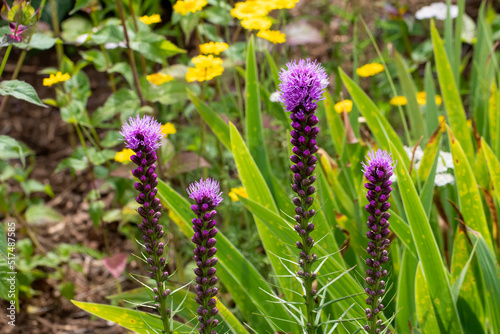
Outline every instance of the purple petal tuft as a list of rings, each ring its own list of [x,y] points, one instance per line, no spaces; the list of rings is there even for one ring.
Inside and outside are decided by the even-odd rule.
[[[136,118],[130,117],[128,123],[123,124],[121,134],[124,138],[126,142],[126,147],[135,151],[145,149],[148,151],[153,151],[159,148],[161,144],[161,140],[164,136],[161,130],[161,124],[152,117],[145,115],[142,119],[138,114]]]
[[[202,177],[199,182],[195,182],[189,185],[188,189],[186,189],[190,199],[194,199],[197,203],[201,203],[205,199],[209,199],[214,206],[218,206],[222,200],[219,182],[213,179],[208,178],[204,181]]]

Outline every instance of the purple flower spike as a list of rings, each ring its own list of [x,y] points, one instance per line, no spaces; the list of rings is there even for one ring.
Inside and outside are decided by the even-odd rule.
[[[396,163],[388,152],[379,149],[375,152],[369,152],[367,156],[367,163],[362,163],[364,175],[369,182],[364,185],[368,190],[367,197],[368,203],[365,208],[370,214],[367,224],[368,226],[367,238],[370,240],[367,248],[368,257],[366,263],[370,267],[367,271],[366,282],[368,286],[365,290],[368,296],[366,314],[369,324],[364,326],[365,330],[371,334],[380,333],[385,327],[379,319],[379,313],[383,310],[382,300],[385,293],[385,289],[381,289],[386,285],[385,278],[387,275],[387,271],[382,269],[382,265],[388,262],[388,249],[391,240],[386,238],[390,233],[388,228],[390,215],[387,211],[390,206],[388,200],[392,191],[390,178],[393,174]]]
[[[187,190],[188,196],[197,203],[191,207],[197,218],[193,219],[193,225],[194,235],[191,240],[197,246],[194,250],[194,256],[197,266],[194,270],[197,285],[196,287],[197,295],[195,299],[200,306],[197,310],[198,318],[200,323],[199,334],[216,334],[215,328],[218,324],[218,320],[213,318],[218,312],[215,297],[219,290],[215,287],[218,279],[215,275],[216,271],[215,266],[218,260],[214,256],[218,250],[215,247],[216,241],[215,237],[217,233],[216,225],[216,221],[213,219],[217,213],[214,209],[219,205],[222,200],[219,183],[213,179],[207,178],[206,180],[200,179],[200,181],[190,184]]]
[[[328,76],[324,68],[316,61],[300,59],[298,62],[296,60],[292,61],[287,64],[287,69],[282,69],[280,73],[280,80],[281,82],[279,86],[280,102],[284,103],[287,111],[293,111],[300,106],[308,110],[315,109],[316,105],[315,101],[323,100],[323,91],[329,85]]]
[[[155,296],[155,305],[162,317],[165,331],[170,331],[169,323],[171,313],[167,306],[167,298],[171,290],[165,289],[164,282],[170,277],[167,269],[163,239],[164,233],[162,225],[158,223],[161,213],[162,206],[158,198],[156,198],[158,181],[155,173],[157,156],[155,150],[160,146],[161,132],[160,123],[150,116],[129,118],[129,123],[124,124],[120,133],[125,137],[126,145],[136,153],[130,158],[138,167],[132,170],[132,174],[140,181],[135,183],[134,187],[139,193],[135,200],[141,205],[137,210],[142,219],[139,226],[142,231],[147,262],[150,267],[147,275],[156,281]]]
[[[152,117],[146,115],[141,118],[138,114],[136,118],[130,117],[129,122],[124,124],[120,133],[125,139],[126,143],[126,147],[134,151],[140,150],[146,152],[157,150],[161,144],[161,140],[164,136],[161,130],[161,124]]]

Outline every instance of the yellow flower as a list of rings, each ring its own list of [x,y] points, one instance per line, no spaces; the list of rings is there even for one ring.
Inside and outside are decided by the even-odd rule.
[[[155,14],[150,16],[145,15],[139,18],[140,21],[147,25],[150,25],[154,23],[158,23],[162,22],[161,18],[159,14]]]
[[[250,18],[242,19],[241,24],[245,29],[250,30],[266,30],[270,28],[272,24],[271,20],[269,18],[265,17],[252,17]]]
[[[425,105],[426,103],[426,92],[424,91],[422,91],[417,93],[417,101],[419,105]],[[435,97],[435,102],[438,106],[442,104],[442,98],[441,96],[436,94]]]
[[[173,8],[175,12],[179,13],[184,16],[185,15],[190,12],[193,13],[202,10],[203,7],[207,5],[207,0],[179,0],[174,4]]]
[[[239,188],[232,188],[228,195],[231,199],[233,201],[239,201],[238,195],[241,197],[247,198],[247,194],[246,190],[242,187],[237,187]]]
[[[129,163],[131,160],[130,161],[131,156],[135,154],[136,153],[132,150],[127,148],[121,151],[116,153],[114,159],[116,161],[125,164]]]
[[[393,97],[389,102],[391,105],[398,106],[403,106],[407,104],[407,98],[403,96],[395,96],[397,97]]]
[[[188,68],[186,75],[186,80],[189,82],[197,81],[201,82],[210,80],[218,76],[222,75],[224,68],[222,65],[222,59],[211,55],[206,56],[200,55],[190,59],[195,65],[194,69],[193,67]]]
[[[353,103],[351,100],[347,99],[344,100],[335,104],[334,107],[335,111],[340,114],[344,112],[349,113],[352,111]]]
[[[266,9],[268,12],[278,8],[277,2],[280,2],[276,0],[248,0],[245,2],[250,3],[252,3],[259,7]],[[262,14],[264,15],[268,14],[266,13],[267,14]],[[261,16],[263,15],[258,15]]]
[[[200,53],[205,54],[211,54],[218,55],[229,47],[227,43],[215,42],[210,42],[208,43],[202,44],[199,46],[200,50]]]
[[[55,74],[51,74],[49,78],[44,78],[43,81],[43,85],[49,87],[60,82],[63,82],[68,80],[71,78],[69,74],[67,73],[63,74],[59,71],[54,75]]]
[[[440,128],[440,132],[445,132],[446,128],[446,121],[445,116],[441,115],[438,118],[438,120]]]
[[[236,3],[234,8],[230,12],[231,16],[241,20],[254,17],[259,17],[267,15],[269,11],[265,6],[261,6],[259,1],[248,1],[244,2],[240,2]]]
[[[385,67],[381,64],[377,63],[371,63],[362,66],[357,69],[356,72],[360,77],[368,77],[373,76],[383,71]]]
[[[205,55],[201,55],[194,57],[190,60],[195,64],[196,67],[201,68],[212,67],[222,65],[222,59],[218,57],[214,57],[213,55],[203,56]]]
[[[291,9],[295,7],[296,3],[297,3],[301,0],[272,0],[274,3],[276,9]]]
[[[177,131],[173,123],[168,122],[164,125],[161,125],[161,133],[166,137],[171,134],[175,134]]]
[[[257,37],[259,37],[267,40],[275,44],[278,43],[285,43],[286,39],[286,35],[278,30],[261,30],[257,33]]]
[[[173,80],[175,78],[170,75],[158,72],[150,75],[147,75],[146,78],[148,81],[157,86],[162,84]]]

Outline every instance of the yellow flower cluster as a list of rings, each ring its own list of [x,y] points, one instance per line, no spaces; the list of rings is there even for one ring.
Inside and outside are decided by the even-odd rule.
[[[258,37],[265,39],[273,43],[284,43],[286,39],[285,35],[279,31],[268,30],[272,24],[271,19],[266,15],[271,11],[275,9],[289,8],[293,8],[299,0],[248,0],[246,1],[236,3],[234,7],[230,12],[232,16],[240,20],[243,27],[248,30],[259,30]]]
[[[210,43],[201,44],[199,47],[201,55],[202,54],[211,54],[218,55],[229,47],[227,43],[215,42],[208,42]]]
[[[150,75],[147,75],[146,78],[148,81],[157,86],[162,84],[173,80],[174,78],[173,76],[158,72]]]
[[[403,106],[407,104],[407,98],[404,96],[397,96],[392,98],[391,98],[389,102],[391,105],[398,106]]]
[[[240,197],[247,198],[248,196],[246,191],[243,187],[239,187],[237,188],[232,188],[228,195],[231,199],[233,201],[239,201],[239,199],[238,194]]]
[[[222,59],[211,55],[206,56],[202,55],[192,58],[191,60],[195,65],[194,69],[193,67],[188,68],[188,72],[186,74],[186,81],[191,82],[197,81],[201,82],[210,80],[218,76],[222,75],[224,69],[222,65]]]
[[[271,20],[267,17],[265,16],[263,17],[252,17],[241,20],[241,24],[245,29],[250,30],[266,30],[270,28],[272,24]]]
[[[55,75],[53,74],[51,74],[49,78],[44,78],[43,81],[43,85],[49,87],[60,82],[63,82],[68,80],[71,78],[69,74],[69,73],[62,74],[59,70]]]
[[[257,37],[259,37],[267,40],[275,44],[280,43],[285,43],[286,39],[286,35],[278,30],[261,30],[257,33]]]
[[[335,111],[340,114],[344,112],[349,113],[352,111],[353,104],[352,100],[346,99],[342,101],[335,104],[334,107]]]
[[[417,93],[417,101],[419,105],[426,105],[426,92],[424,91]],[[438,106],[442,104],[442,98],[441,96],[436,94],[435,97],[435,102]]]
[[[162,22],[161,18],[159,14],[155,14],[150,16],[145,15],[139,18],[140,21],[147,25],[150,25],[154,23],[158,23]]]
[[[167,122],[166,124],[162,125],[161,126],[161,132],[165,137],[165,138],[169,136],[167,135],[174,134],[177,132],[177,131],[173,123]]]
[[[130,161],[131,156],[135,154],[136,153],[132,150],[127,148],[121,151],[116,153],[114,159],[116,161],[125,164],[129,163],[131,160]]]
[[[384,66],[382,64],[376,63],[371,63],[362,66],[357,69],[356,72],[360,77],[368,77],[373,76],[380,73],[384,70]]]
[[[188,13],[194,13],[199,11],[203,9],[203,7],[207,5],[207,0],[178,0],[174,5],[173,7],[174,11],[184,16]]]

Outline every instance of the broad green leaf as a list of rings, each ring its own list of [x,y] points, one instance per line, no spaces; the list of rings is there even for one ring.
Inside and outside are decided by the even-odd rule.
[[[435,130],[439,125],[437,105],[435,100],[436,96],[435,84],[433,78],[433,74],[431,68],[431,62],[427,62],[425,69],[425,73],[424,82],[426,96],[425,113],[425,117],[427,128],[429,132]]]
[[[78,11],[91,5],[94,1],[95,0],[76,0],[75,6],[73,8],[69,13],[69,15],[72,15]]]
[[[18,99],[23,100],[28,102],[39,106],[46,107],[46,106],[39,98],[34,88],[29,84],[23,81],[15,80],[3,80],[0,84],[0,95],[5,96],[7,95],[12,96]]]
[[[481,270],[484,287],[484,293],[486,305],[486,312],[488,320],[490,324],[492,333],[500,333],[500,317],[498,316],[500,313],[500,275],[499,264],[496,259],[494,254],[485,240],[482,235],[473,230],[469,229],[467,231],[472,243],[477,243],[476,255],[479,266]]]
[[[160,40],[162,41],[152,42],[134,41],[130,43],[130,48],[135,51],[140,53],[147,59],[162,64],[166,64],[166,58],[176,55],[180,53],[185,53],[186,51],[177,47],[176,45],[171,42],[167,40]]]
[[[492,82],[490,97],[489,100],[489,122],[490,130],[491,146],[494,152],[498,155],[500,155],[500,91],[497,87],[495,81]]]
[[[34,33],[31,38],[29,43],[16,43],[15,45],[20,48],[23,49],[31,49],[46,50],[52,48],[56,43],[60,39],[51,37],[46,34],[42,33]]]
[[[90,49],[92,50],[84,51],[80,51],[80,55],[81,55],[83,59],[93,64],[97,71],[102,72],[106,71],[108,67],[108,66],[105,55],[101,51],[94,49]]]
[[[281,305],[275,304],[273,308],[270,308],[268,303],[269,297],[266,292],[271,293],[273,290],[255,268],[220,231],[217,235],[218,262],[217,267],[217,275],[222,283],[226,288],[241,311],[243,316],[250,326],[258,328],[264,333],[267,331],[272,332],[276,329],[270,320],[266,316],[274,317],[282,319],[289,319],[285,310]],[[190,203],[163,182],[158,183],[158,195],[163,203],[180,218],[174,220],[186,237],[191,238],[194,234],[191,225],[191,221],[194,216],[190,207]],[[291,330],[291,326],[285,322],[275,321],[281,328]]]
[[[439,152],[441,140],[441,132],[440,127],[432,134],[428,142],[425,147],[424,152],[418,171],[418,177],[420,182],[425,182],[429,176],[436,156]]]
[[[415,280],[415,296],[417,315],[418,320],[420,324],[420,332],[423,334],[432,334],[441,333],[439,325],[436,316],[435,311],[435,307],[432,299],[430,295],[429,288],[425,277],[423,273],[422,266],[421,262],[419,262],[417,269]],[[456,333],[452,331],[443,332],[446,333]]]
[[[368,96],[361,88],[340,69],[340,75],[342,80],[366,121],[366,122],[377,142],[382,149],[389,150],[390,148],[389,142],[397,149],[401,158],[399,162],[409,168],[410,162],[404,150],[404,148],[400,138],[388,121],[380,112],[373,101]]]
[[[196,108],[200,115],[224,146],[229,150],[231,150],[229,127],[227,123],[211,108],[196,96],[191,90],[187,89],[187,92],[189,97]]]
[[[0,135],[0,159],[7,160],[17,158],[21,159],[22,163],[24,167],[25,162],[25,158],[26,152],[27,154],[25,145],[15,139],[5,135]]]
[[[343,153],[345,138],[345,132],[343,124],[341,119],[337,113],[334,108],[334,102],[332,97],[330,93],[326,90],[324,104],[326,116],[331,137],[334,144],[335,149],[339,156],[343,157]]]
[[[72,300],[71,302],[78,307],[89,313],[106,320],[111,321],[125,328],[140,334],[149,334],[156,331],[160,333],[163,328],[163,324],[161,319],[159,316],[144,312],[114,306],[92,303],[81,302]],[[174,321],[174,334],[179,334],[191,331],[191,327]]]
[[[448,273],[440,253],[424,209],[422,205],[406,168],[403,164],[398,164],[395,169],[397,176],[397,181],[406,214],[420,261],[422,266],[422,271],[428,286],[429,293],[436,308],[436,313],[444,327],[446,333],[463,333],[457,310],[454,303],[451,292],[451,287],[448,278]],[[401,156],[392,144],[392,153],[398,162],[401,161]]]
[[[471,167],[459,140],[454,135],[449,127],[447,127],[450,144],[454,165],[455,180],[457,187],[459,198],[459,202],[460,210],[463,216],[466,225],[472,229],[481,233],[491,249],[494,249],[491,236],[485,214],[480,193]]]
[[[416,328],[415,284],[415,279],[418,262],[418,259],[406,249],[404,249],[402,258],[401,267],[398,278],[398,289],[396,303],[396,309],[398,312],[396,315],[396,326],[398,334],[412,334],[411,328]]]
[[[498,159],[495,155],[493,151],[488,145],[484,139],[485,138],[481,138],[481,143],[483,150],[484,155],[487,162],[488,167],[493,186],[497,200],[500,202],[500,163]]]
[[[417,92],[412,78],[409,70],[407,66],[402,58],[399,53],[396,52],[395,61],[402,89],[404,95],[407,99],[407,103],[406,110],[408,111],[410,122],[410,130],[414,139],[418,139],[419,137],[423,135],[424,139],[429,137],[428,130],[424,121],[416,96]]]
[[[56,210],[43,204],[38,204],[36,205],[30,205],[25,213],[25,220],[30,224],[38,224],[53,223],[61,221],[63,218]]]
[[[406,247],[410,254],[417,258],[418,254],[413,239],[412,234],[410,227],[407,222],[404,221],[397,213],[392,210],[388,210],[391,215],[390,220],[390,224],[392,232],[396,234],[398,238]]]
[[[90,203],[88,211],[95,228],[97,229],[101,222],[102,217],[104,210],[104,203],[102,200],[98,200],[91,203]]]
[[[254,46],[255,42],[253,34],[248,44],[245,75],[245,93],[246,141],[249,151],[266,182],[272,192],[272,185],[269,160],[266,150],[266,146],[263,135],[263,126],[261,114],[259,82],[258,71]]]
[[[431,32],[437,71],[442,94],[451,128],[456,135],[462,146],[466,156],[470,163],[474,163],[474,152],[472,140],[466,121],[465,113],[460,94],[456,86],[449,60],[444,49],[443,42],[435,26],[433,20],[431,23]]]

